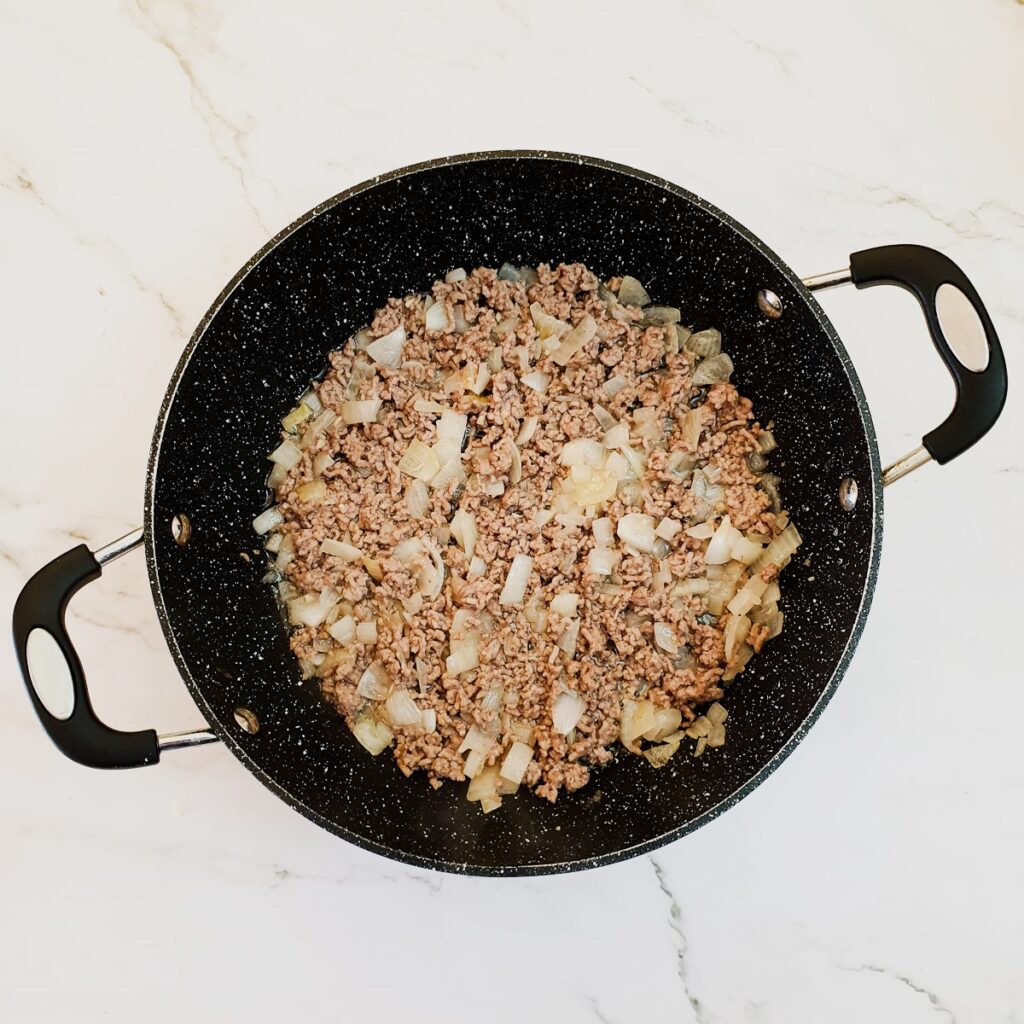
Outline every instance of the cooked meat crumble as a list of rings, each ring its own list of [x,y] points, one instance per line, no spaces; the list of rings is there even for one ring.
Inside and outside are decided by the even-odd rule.
[[[471,779],[468,796],[489,812],[522,783],[549,800],[587,785],[592,768],[612,759],[617,742],[661,768],[687,737],[696,740],[695,754],[725,742],[723,688],[782,627],[777,577],[801,540],[779,505],[777,478],[765,472],[775,437],[753,420],[751,403],[729,382],[732,366],[716,330],[689,331],[674,308],[652,306],[640,283],[629,277],[600,282],[584,265],[452,272],[425,295],[391,298],[364,331],[330,356],[330,371],[287,417],[270,481],[278,504],[258,517],[292,626],[291,648],[363,745],[374,755],[390,746],[403,773],[424,770],[432,784]]]

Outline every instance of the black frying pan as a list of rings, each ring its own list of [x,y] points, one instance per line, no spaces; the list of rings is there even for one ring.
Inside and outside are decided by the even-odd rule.
[[[625,167],[564,154],[502,152],[464,156],[406,168],[346,191],[310,212],[273,239],[228,285],[200,324],[174,373],[155,429],[145,497],[145,528],[95,552],[81,545],[50,563],[28,582],[14,609],[14,634],[20,663],[42,724],[65,755],[96,768],[155,764],[163,749],[221,738],[248,769],[299,812],[352,842],[396,859],[439,869],[487,874],[525,874],[573,870],[619,860],[660,846],[698,827],[749,793],[798,743],[838,686],[861,632],[871,599],[880,550],[883,484],[930,457],[945,463],[981,438],[999,416],[1007,389],[1004,359],[990,319],[970,282],[946,256],[917,246],[889,246],[852,255],[849,270],[803,282],[760,241],[717,209],[672,184]],[[325,367],[326,353],[366,323],[387,296],[422,290],[453,267],[582,260],[600,276],[629,272],[645,282],[658,302],[680,307],[688,324],[720,327],[737,368],[734,378],[762,421],[776,420],[785,499],[806,541],[785,579],[786,630],[728,691],[729,742],[701,760],[680,755],[660,772],[629,756],[595,773],[590,786],[550,804],[523,794],[485,818],[456,784],[432,791],[422,776],[405,779],[390,758],[370,758],[311,683],[301,684],[250,523],[268,501],[266,453],[277,444],[280,417]],[[155,605],[173,657],[210,728],[193,734],[122,733],[102,725],[90,706],[83,670],[63,626],[63,609],[75,590],[101,573],[101,565],[144,540]],[[809,289],[849,281],[861,287],[887,282],[910,289],[921,303],[933,341],[957,383],[957,406],[917,451],[882,474],[869,410],[847,353]]]

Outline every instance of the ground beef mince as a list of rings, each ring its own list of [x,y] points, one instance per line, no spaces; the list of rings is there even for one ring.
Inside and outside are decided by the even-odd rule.
[[[801,541],[779,504],[779,479],[767,471],[775,436],[753,420],[752,405],[728,380],[733,369],[717,329],[683,327],[678,309],[652,305],[640,282],[627,276],[602,282],[581,264],[451,272],[427,294],[389,299],[367,328],[331,354],[329,371],[286,417],[270,480],[277,502],[254,522],[265,541],[304,676],[314,677],[362,745],[374,755],[390,749],[404,774],[422,770],[432,785],[469,781],[468,796],[488,812],[522,784],[548,800],[579,788],[622,747],[661,768],[686,740],[693,755],[725,742],[724,688],[783,626],[778,577]]]

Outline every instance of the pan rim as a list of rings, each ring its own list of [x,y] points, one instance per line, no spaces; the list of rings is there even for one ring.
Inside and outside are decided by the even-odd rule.
[[[777,770],[796,748],[830,702],[845,675],[863,633],[876,586],[882,537],[883,493],[877,438],[867,400],[850,356],[823,309],[785,261],[743,225],[711,203],[668,180],[623,164],[600,158],[551,150],[490,150],[447,156],[419,162],[367,179],[319,203],[278,232],[243,265],[213,301],[192,334],[170,378],[158,413],[148,460],[144,498],[144,530],[147,571],[161,629],[179,673],[211,729],[252,774],[274,794],[313,823],[363,849],[408,865],[455,874],[488,877],[524,877],[575,872],[612,864],[652,852],[691,833],[732,808]],[[229,730],[223,727],[197,685],[179,647],[163,597],[155,548],[155,491],[163,439],[171,408],[189,363],[214,318],[249,273],[284,240],[328,209],[361,195],[381,184],[443,167],[496,160],[538,160],[585,165],[612,171],[654,185],[691,203],[723,223],[766,258],[802,298],[831,343],[853,390],[865,435],[871,471],[872,518],[867,573],[854,622],[833,673],[807,716],[784,744],[745,783],[702,814],[651,839],[593,857],[562,861],[492,866],[449,861],[399,850],[352,832],[298,800],[259,765]]]

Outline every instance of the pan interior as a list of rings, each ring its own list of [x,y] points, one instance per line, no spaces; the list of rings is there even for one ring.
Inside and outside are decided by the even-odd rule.
[[[147,497],[147,538],[152,584],[165,632],[185,680],[211,723],[248,767],[283,798],[322,825],[388,856],[456,871],[516,873],[574,869],[642,852],[697,826],[759,781],[800,736],[835,687],[861,627],[875,569],[881,512],[874,436],[858,383],[833,330],[788,268],[742,228],[694,196],[638,172],[582,158],[541,154],[486,154],[411,168],[342,194],[294,224],[242,270],[201,323],[168,391],[156,436]],[[452,267],[504,263],[583,262],[601,276],[629,272],[643,281],[657,302],[681,307],[685,324],[719,327],[736,365],[734,379],[763,423],[774,419],[780,450],[772,459],[805,545],[782,579],[786,631],[731,686],[724,701],[730,712],[727,745],[696,760],[684,749],[661,771],[630,755],[595,773],[590,786],[550,804],[523,793],[486,817],[466,801],[462,784],[432,790],[421,775],[405,779],[389,757],[369,757],[309,684],[302,684],[270,589],[250,522],[267,503],[265,454],[276,445],[280,418],[325,366],[326,353],[366,323],[387,296],[422,290]],[[784,315],[772,320],[758,310],[757,294],[768,287],[780,297]],[[836,496],[846,475],[860,483],[857,508],[845,513]],[[170,521],[186,512],[192,527],[187,546],[175,543]],[[260,722],[256,733],[240,728],[234,709],[247,708]]]

